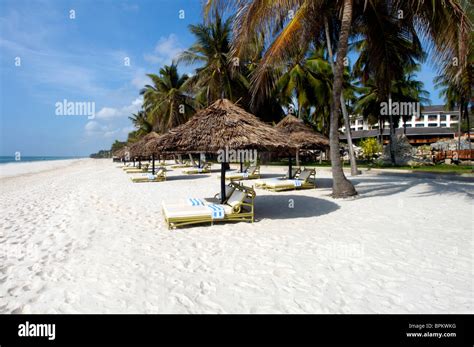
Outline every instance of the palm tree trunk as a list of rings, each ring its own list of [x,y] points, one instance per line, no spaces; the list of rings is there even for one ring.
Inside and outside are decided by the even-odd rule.
[[[469,111],[468,107],[468,103],[466,102],[464,106],[465,108],[464,113],[466,118],[467,124],[468,146],[469,144],[469,157],[471,160],[471,153],[472,147],[471,143],[470,126]]]
[[[390,129],[389,144],[390,156],[392,165],[396,165],[395,150],[394,146],[395,130],[394,126],[393,117],[391,110],[391,94],[389,91],[388,95],[389,101],[389,125]]]
[[[461,102],[459,108],[458,126],[458,144],[457,149],[460,150],[461,148],[461,123],[463,116],[462,118],[463,112],[463,106],[464,102],[462,98],[461,97]]]
[[[353,0],[344,0],[341,28],[337,52],[336,65],[335,63],[333,86],[333,98],[331,102],[330,142],[330,150],[333,181],[333,190],[332,194],[334,198],[342,198],[356,195],[357,193],[353,185],[345,176],[342,168],[339,143],[339,132],[340,99],[342,91],[343,74],[344,66],[344,58],[346,57],[348,46],[348,40],[352,19],[352,10]]]
[[[347,141],[349,149],[349,155],[351,167],[351,175],[355,176],[359,174],[357,167],[353,145],[349,117],[345,102],[345,99],[341,88],[341,93],[340,100],[346,132]],[[328,50],[329,58],[331,67],[334,74],[334,63],[330,37],[329,32],[329,28],[326,16],[325,18],[325,32]]]

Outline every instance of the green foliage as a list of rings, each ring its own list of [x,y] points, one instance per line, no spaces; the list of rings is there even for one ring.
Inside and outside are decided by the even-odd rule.
[[[376,138],[370,137],[372,138],[368,138],[361,140],[360,145],[362,149],[363,157],[368,160],[372,161],[377,155],[379,153],[382,151],[382,147],[378,142]]]
[[[127,142],[123,142],[116,140],[115,141],[112,145],[110,150],[113,154],[113,152],[117,151],[125,146],[126,146]]]
[[[100,150],[99,152],[91,154],[90,157],[91,158],[111,158],[112,156],[112,152],[108,150]]]

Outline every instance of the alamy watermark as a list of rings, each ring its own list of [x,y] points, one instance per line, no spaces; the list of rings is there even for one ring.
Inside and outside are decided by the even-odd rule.
[[[226,148],[217,150],[218,156],[217,161],[221,163],[242,162],[247,162],[256,163],[258,156],[258,150],[253,150],[241,149],[237,150],[229,149],[226,145]]]
[[[383,116],[393,115],[396,116],[406,116],[410,115],[419,116],[420,114],[420,102],[402,102],[392,101],[392,99],[389,99],[388,102],[381,102],[380,107],[380,114]]]
[[[79,102],[69,101],[65,99],[61,102],[59,101],[55,103],[55,114],[59,116],[86,116],[90,119],[95,119],[95,102]]]

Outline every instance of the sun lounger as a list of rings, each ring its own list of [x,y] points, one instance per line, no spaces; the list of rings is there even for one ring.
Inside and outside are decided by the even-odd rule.
[[[188,160],[183,160],[180,162],[177,161],[177,163],[170,166],[172,168],[185,168],[192,167],[192,165],[190,161]]]
[[[193,204],[191,200],[187,203],[177,204],[167,204],[163,203],[162,209],[165,220],[169,228],[174,228],[187,225],[206,223],[222,222],[233,221],[237,222],[241,221],[254,222],[254,204],[255,192],[252,188],[246,187],[240,185],[234,184],[234,190],[225,204],[211,204],[198,199],[200,203]]]
[[[292,179],[298,178],[298,177],[301,172],[301,168],[297,167],[293,167],[292,170]],[[288,174],[288,170],[285,174],[284,179],[288,179],[289,178]]]
[[[160,168],[154,175],[151,173],[144,173],[143,175],[136,177],[131,177],[132,182],[137,183],[154,182],[158,182],[165,181],[166,179],[166,172],[164,169]]]
[[[196,168],[184,169],[182,172],[186,174],[195,174],[210,173],[211,163],[205,163],[201,168],[195,167]]]
[[[141,165],[141,168],[138,168],[138,166],[129,168],[124,168],[124,170],[125,172],[130,174],[135,173],[145,173],[151,170],[151,166],[147,163]]]
[[[260,188],[272,191],[280,191],[300,189],[307,189],[316,188],[315,180],[316,172],[314,169],[304,169],[298,176],[297,178],[291,179],[287,179],[277,178],[260,180],[255,182],[254,187],[256,188]]]
[[[260,178],[260,167],[258,166],[251,166],[244,172],[226,173],[226,179],[233,181],[235,180],[239,180],[256,179]]]

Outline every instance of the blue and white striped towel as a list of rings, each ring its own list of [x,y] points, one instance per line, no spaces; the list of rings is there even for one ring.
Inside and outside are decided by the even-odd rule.
[[[203,171],[203,169],[202,168],[198,168],[197,171],[198,173],[202,173]]]
[[[302,185],[302,181],[297,179],[295,180],[293,180],[294,186],[297,187],[301,187]]]
[[[191,206],[204,206],[204,202],[200,199],[196,198],[190,198],[189,197],[188,202]]]
[[[153,174],[149,173],[148,175],[147,173],[147,178],[150,180],[152,180],[156,178],[157,177]]]
[[[212,219],[223,219],[225,215],[224,209],[222,206],[211,204],[212,205],[207,205],[211,210],[212,212],[212,216],[211,214]]]
[[[249,173],[248,172],[244,172],[242,176],[244,178],[248,178],[249,177]]]

